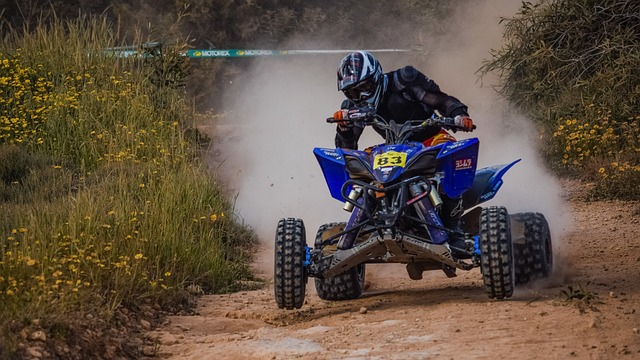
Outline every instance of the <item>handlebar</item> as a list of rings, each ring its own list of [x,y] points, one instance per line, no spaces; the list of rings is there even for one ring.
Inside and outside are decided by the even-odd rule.
[[[340,119],[332,117],[326,119],[327,123],[360,123],[365,126],[370,125],[374,126],[385,131],[385,140],[387,144],[396,143],[405,143],[414,134],[429,126],[435,126],[453,130],[468,130],[462,126],[455,125],[455,120],[450,117],[432,116],[431,118],[419,120],[408,120],[399,125],[393,120],[388,120],[375,113],[375,110],[368,108],[355,108],[345,109],[341,110]],[[472,129],[476,128],[475,124]]]
[[[364,122],[365,125],[371,125],[375,124],[379,125],[388,126],[389,122],[377,114],[371,113],[365,116],[357,117],[350,117],[346,119],[336,119],[332,117],[326,119],[326,123]],[[410,120],[406,122],[417,123],[416,127],[436,126],[459,130],[466,130],[463,126],[456,126],[452,117],[433,117],[425,120]],[[375,122],[376,119],[383,122],[382,124]],[[476,130],[476,125],[473,125],[472,129]]]

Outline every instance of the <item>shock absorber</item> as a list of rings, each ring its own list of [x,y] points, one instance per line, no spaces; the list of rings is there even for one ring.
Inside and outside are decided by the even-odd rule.
[[[435,186],[421,182],[417,182],[409,186],[409,191],[412,197],[409,203],[413,203],[414,206],[419,218],[427,224],[427,229],[430,235],[432,241],[436,244],[441,244],[445,242],[448,236],[446,231],[442,229],[443,224],[436,211],[437,208],[442,205],[442,200],[437,191]],[[428,194],[424,194],[428,191]]]
[[[435,208],[439,208],[443,202],[437,190],[435,185],[429,185],[421,181],[412,184],[408,187],[413,200],[415,199],[427,191],[429,191],[428,195],[427,195],[431,203]]]
[[[431,185],[428,197],[435,208],[439,208],[443,203],[443,201],[440,196],[437,190],[435,185]]]
[[[354,185],[351,190],[348,196],[349,199],[355,202],[359,199],[363,192],[363,190],[361,186]],[[343,209],[344,210],[348,212],[352,212],[354,207],[353,203],[349,202],[350,201],[345,201],[345,203]]]

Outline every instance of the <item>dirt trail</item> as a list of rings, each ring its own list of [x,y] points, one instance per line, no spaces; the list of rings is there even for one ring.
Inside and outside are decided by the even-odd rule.
[[[555,242],[564,242],[556,251],[556,270],[553,277],[545,282],[518,289],[511,299],[504,301],[491,300],[484,294],[479,271],[461,272],[457,278],[449,279],[441,272],[426,272],[423,280],[411,281],[402,267],[383,265],[370,265],[367,274],[369,286],[360,299],[343,302],[324,302],[314,294],[312,278],[308,283],[307,302],[299,311],[278,310],[273,297],[272,283],[264,289],[224,295],[204,296],[199,300],[198,316],[172,316],[166,325],[152,334],[159,342],[158,357],[166,359],[514,359],[640,359],[640,204],[625,202],[603,202],[587,203],[573,199],[570,203],[573,214],[575,230]],[[596,296],[592,301],[578,300],[589,296]],[[569,301],[563,291],[576,299]]]

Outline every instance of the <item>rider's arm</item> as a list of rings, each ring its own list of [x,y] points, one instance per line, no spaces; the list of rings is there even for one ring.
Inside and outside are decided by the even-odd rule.
[[[357,150],[358,146],[358,140],[362,132],[362,128],[358,126],[355,126],[347,130],[343,131],[339,129],[336,131],[335,142],[336,147]]]
[[[464,115],[468,117],[467,106],[454,97],[442,92],[426,92],[422,98],[421,101],[431,107],[438,110],[442,115],[449,117],[455,117],[459,115]]]
[[[396,72],[394,79],[398,88],[406,88],[413,98],[424,103],[433,109],[437,110],[443,115],[449,117],[454,117],[458,115],[464,115],[468,116],[467,110],[467,106],[454,97],[442,92],[438,85],[431,79],[411,66],[406,66]]]
[[[342,126],[339,124],[336,129],[335,144],[336,147],[356,150],[358,149],[358,141],[363,131],[363,125],[359,123],[348,123],[348,126]],[[348,100],[344,100],[341,105],[341,109],[348,109],[354,105]]]

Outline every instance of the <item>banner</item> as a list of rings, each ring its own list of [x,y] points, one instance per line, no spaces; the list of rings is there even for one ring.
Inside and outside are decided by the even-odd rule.
[[[215,58],[238,57],[272,56],[298,55],[317,54],[329,54],[350,53],[358,50],[277,50],[253,50],[231,49],[212,49],[208,50],[188,50],[185,55],[190,58]],[[400,49],[375,49],[371,50],[364,50],[371,52],[408,52],[412,50]]]
[[[346,54],[359,50],[342,49],[324,50],[320,49],[312,50],[273,50],[251,49],[197,49],[185,51],[182,55],[195,59],[218,58],[235,58],[246,57],[269,56],[306,55],[329,54]],[[116,47],[105,49],[105,54],[118,57],[147,57],[154,56],[160,53],[161,45],[159,42],[150,42],[138,46],[134,45],[130,46]],[[371,49],[366,51],[374,53],[389,52],[410,52],[413,50],[401,49]]]

